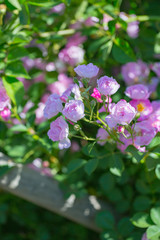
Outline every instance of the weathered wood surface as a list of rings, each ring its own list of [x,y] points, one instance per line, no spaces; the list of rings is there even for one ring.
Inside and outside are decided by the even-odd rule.
[[[65,199],[62,191],[59,187],[58,182],[53,179],[42,174],[24,165],[19,164],[15,165],[5,156],[0,152],[0,165],[6,165],[6,163],[10,165],[14,165],[14,167],[6,174],[0,178],[0,188],[4,190],[22,198],[51,211],[58,214],[63,216],[86,227],[96,231],[100,231],[100,229],[96,226],[95,221],[95,216],[98,211],[107,209],[111,211],[113,210],[103,202],[99,200],[94,196],[90,196],[84,197],[80,199],[76,199],[75,195],[73,194],[67,199]]]

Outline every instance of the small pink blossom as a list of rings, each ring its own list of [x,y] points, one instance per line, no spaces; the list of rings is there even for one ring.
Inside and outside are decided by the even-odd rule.
[[[131,98],[132,99],[144,99],[144,100],[149,98],[150,94],[150,92],[147,86],[146,86],[142,84],[135,84],[137,85],[133,85],[128,87],[127,88],[125,92],[125,95]]]
[[[51,9],[49,12],[50,13],[55,13],[62,14],[65,9],[65,4],[63,3],[61,3],[57,5],[52,8]]]
[[[135,135],[134,140],[135,144],[140,146],[147,145],[149,144],[156,135],[157,131],[156,132],[156,128],[153,128],[149,121],[141,121],[143,122],[139,122],[135,124],[134,131]]]
[[[99,128],[97,133],[96,138],[99,138],[99,141],[96,142],[102,146],[104,145],[109,137],[109,135],[105,129],[101,128]]]
[[[131,21],[133,22],[129,22],[127,27],[127,31],[128,35],[132,38],[137,38],[139,33],[139,21]],[[129,16],[131,17],[135,17],[137,16],[133,14],[131,15]]]
[[[147,119],[150,114],[151,114],[153,110],[151,102],[147,99],[145,100],[131,100],[130,103],[135,109],[139,114],[140,112],[140,118],[138,118],[138,121],[141,121]]]
[[[98,101],[98,102],[102,103],[103,102],[101,98],[101,95],[97,88],[94,88],[93,91],[94,92],[90,95]]]
[[[71,94],[72,93],[74,93],[74,99],[77,100],[81,100],[81,95],[79,87],[77,84],[71,84],[66,91],[62,94],[61,99],[63,102],[66,102],[68,98]]]
[[[82,33],[78,32],[76,33],[70,37],[69,37],[67,42],[66,47],[67,48],[74,46],[77,46],[81,44],[86,41],[87,37],[86,39],[86,36],[81,36],[81,34]]]
[[[10,119],[11,113],[10,109],[7,107],[6,107],[1,111],[0,112],[0,116],[6,121],[8,121]]]
[[[74,69],[74,70],[80,77],[85,78],[92,78],[96,76],[97,76],[98,72],[99,72],[99,68],[91,63],[87,64],[89,65],[80,65],[75,68]]]
[[[113,106],[110,111],[112,111],[109,113],[111,114],[106,117],[106,121],[110,120],[110,122],[113,122],[116,127],[116,123],[122,125],[128,125],[134,118],[136,114],[136,111],[134,107],[133,107],[123,99],[121,99],[117,104],[113,105]]]
[[[100,21],[99,20],[97,17],[91,16],[93,17],[89,17],[85,20],[84,24],[87,26],[93,26]]]
[[[38,107],[35,111],[36,117],[36,121],[35,119],[36,124],[39,124],[44,121],[44,116],[43,112],[45,107],[45,104],[42,102],[41,101],[38,105]]]
[[[104,29],[107,30],[108,30],[108,22],[113,20],[113,19],[110,15],[106,14],[104,14],[103,17],[103,21]]]
[[[144,233],[141,240],[150,240],[147,238],[147,234],[145,233]]]
[[[148,77],[149,73],[149,69],[147,65],[143,62],[139,60],[138,62],[130,62],[122,66],[122,68],[121,72],[125,82],[126,82],[127,85],[131,85],[137,83],[141,83],[144,79]]]
[[[65,120],[64,120],[62,116],[61,116],[56,119],[56,120],[52,122],[50,126],[50,130],[48,131],[48,135],[51,140],[54,141],[59,141],[59,148],[61,149],[65,148],[69,148],[71,145],[71,143],[69,139],[68,140],[69,129],[68,125]]]
[[[63,109],[62,102],[60,99],[60,96],[57,94],[51,94],[46,103],[46,105],[44,109],[44,117],[49,119],[50,118],[54,117],[55,116],[60,112],[62,112],[62,107]]]
[[[62,112],[65,117],[73,122],[76,122],[85,116],[84,111],[84,105],[82,101],[80,100],[71,100],[67,103],[66,103],[64,108]]]
[[[153,101],[152,104],[153,111],[149,117],[148,120],[152,126],[153,128],[154,126],[157,130],[158,131],[160,132],[160,100],[158,101]]]
[[[151,70],[156,73],[157,76],[160,77],[160,62],[157,62],[151,65]]]
[[[83,62],[84,56],[84,50],[78,46],[70,46],[70,47],[62,49],[59,53],[59,59],[65,63],[69,64],[70,65],[74,66],[82,62]]]
[[[112,95],[117,92],[117,91],[120,87],[120,86],[117,82],[116,80],[111,77],[111,78],[107,76],[105,76],[101,77],[101,78],[97,80],[98,88],[98,89],[100,92],[102,94],[106,96],[109,95],[109,96]]]
[[[47,63],[46,67],[46,71],[49,72],[55,71],[56,67],[55,69],[55,64],[52,62],[48,62],[50,63]]]
[[[1,112],[4,108],[9,107],[10,109],[10,100],[7,94],[5,89],[0,82],[0,110]]]

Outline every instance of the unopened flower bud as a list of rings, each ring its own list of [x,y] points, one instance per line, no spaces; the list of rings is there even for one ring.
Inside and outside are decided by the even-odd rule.
[[[117,132],[120,133],[124,133],[125,128],[123,127],[125,126],[117,126]]]
[[[80,131],[81,129],[80,125],[76,124],[75,126],[74,124],[74,130],[76,131]]]

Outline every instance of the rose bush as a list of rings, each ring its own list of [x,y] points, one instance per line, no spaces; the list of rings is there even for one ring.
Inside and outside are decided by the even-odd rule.
[[[160,239],[160,100],[160,65],[159,61],[160,43],[158,1],[140,3],[136,1],[92,1],[36,1],[9,0],[0,2],[0,61],[0,150],[18,163],[24,163],[57,179],[69,195],[73,193],[78,197],[88,194],[95,195],[110,203],[115,210],[115,217],[108,211],[98,213],[96,219],[97,225],[103,229],[100,239],[129,240],[139,240],[143,239],[156,240]]]

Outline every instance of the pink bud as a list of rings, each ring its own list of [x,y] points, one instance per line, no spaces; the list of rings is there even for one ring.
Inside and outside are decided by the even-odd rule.
[[[11,113],[10,108],[9,110],[6,106],[0,113],[1,117],[6,121],[8,121],[11,115]]]

